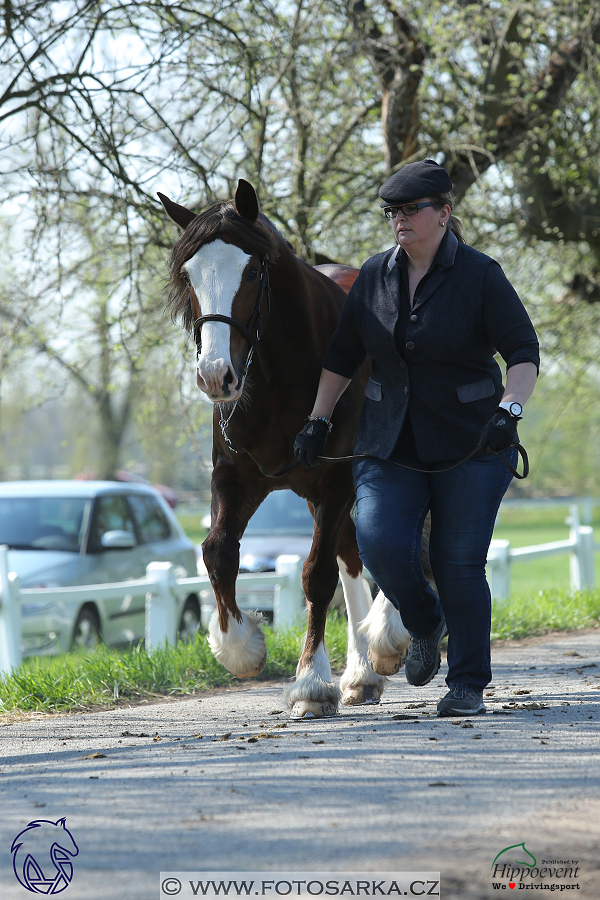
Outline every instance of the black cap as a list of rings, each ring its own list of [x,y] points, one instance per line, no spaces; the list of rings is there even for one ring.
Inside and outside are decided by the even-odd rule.
[[[379,195],[382,200],[381,207],[409,202],[418,199],[451,191],[453,186],[450,177],[445,169],[433,160],[427,158],[426,160],[407,164],[400,170],[389,178],[379,190]]]

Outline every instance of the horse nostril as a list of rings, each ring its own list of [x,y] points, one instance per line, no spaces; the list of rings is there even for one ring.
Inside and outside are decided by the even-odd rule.
[[[229,367],[223,380],[223,384],[227,386],[229,386],[233,381],[234,380],[234,376],[232,371]]]

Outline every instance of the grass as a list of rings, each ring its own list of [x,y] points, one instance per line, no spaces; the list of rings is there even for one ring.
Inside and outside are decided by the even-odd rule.
[[[69,654],[59,657],[26,658],[19,670],[0,680],[0,714],[14,711],[47,713],[82,710],[153,699],[190,695],[208,688],[234,684],[236,679],[215,660],[203,635],[199,635],[194,643],[160,648],[151,655],[141,646],[126,650],[110,649],[104,646],[87,654]],[[572,594],[562,591],[541,591],[534,595],[501,605],[494,604],[492,623],[492,639],[520,638],[555,630],[581,629],[600,626],[600,590]],[[266,627],[268,658],[262,677],[288,678],[294,674],[301,649],[303,626],[274,632]],[[344,668],[346,655],[346,619],[337,612],[328,617],[326,637],[332,668],[338,671]]]
[[[12,710],[53,712],[86,709],[114,704],[117,691],[119,701],[133,702],[167,696],[184,696],[206,689],[235,683],[235,678],[214,659],[204,635],[198,635],[195,642],[162,647],[150,655],[142,646],[124,650],[110,649],[103,646],[90,653],[70,653],[57,657],[26,657],[19,670],[4,678],[0,677],[0,713]],[[275,632],[266,627],[268,658],[262,677],[288,677],[294,674],[300,652],[304,628],[300,627]],[[345,665],[346,647],[346,620],[338,614],[331,614],[328,620],[326,637],[332,666],[340,670]]]

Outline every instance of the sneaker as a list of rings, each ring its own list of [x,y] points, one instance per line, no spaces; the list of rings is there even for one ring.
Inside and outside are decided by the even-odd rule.
[[[427,636],[422,638],[411,637],[405,664],[405,675],[409,685],[422,686],[430,682],[438,672],[441,662],[441,656],[439,648],[441,642],[447,633],[445,618],[444,616],[434,631]]]
[[[467,716],[485,714],[486,708],[483,702],[483,692],[475,688],[471,688],[465,685],[456,685],[449,685],[450,690],[439,702],[437,706],[437,713],[438,717],[456,716]]]

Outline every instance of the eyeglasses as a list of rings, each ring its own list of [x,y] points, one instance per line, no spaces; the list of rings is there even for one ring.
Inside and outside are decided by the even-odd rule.
[[[411,203],[400,206],[392,206],[384,208],[384,213],[387,218],[390,219],[396,218],[399,212],[406,216],[412,216],[418,213],[421,208],[435,206],[434,202],[425,202],[421,203]]]

